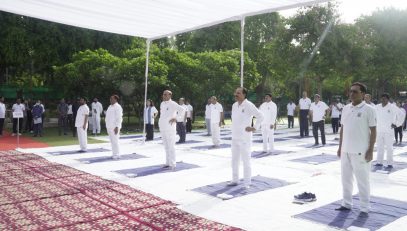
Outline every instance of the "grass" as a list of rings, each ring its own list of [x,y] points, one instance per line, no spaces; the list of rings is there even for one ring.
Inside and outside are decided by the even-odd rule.
[[[43,135],[42,137],[32,137],[32,134],[28,133],[23,133],[22,136],[31,138],[32,139],[39,142],[45,143],[51,147],[60,146],[73,145],[78,144],[78,139],[77,137],[73,137],[71,132],[69,131],[68,135],[64,135],[60,136],[58,134],[58,128],[54,127],[50,127],[52,128],[44,128]],[[89,144],[100,143],[107,143],[104,141],[102,141],[90,138],[90,136],[88,136],[88,142]]]

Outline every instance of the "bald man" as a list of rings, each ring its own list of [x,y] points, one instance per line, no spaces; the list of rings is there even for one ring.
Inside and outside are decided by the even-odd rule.
[[[163,101],[161,102],[160,109],[159,127],[165,149],[166,155],[166,164],[162,167],[167,168],[175,169],[176,165],[175,147],[177,114],[181,115],[185,115],[185,109],[172,100],[172,92],[168,90],[164,90],[162,97]]]

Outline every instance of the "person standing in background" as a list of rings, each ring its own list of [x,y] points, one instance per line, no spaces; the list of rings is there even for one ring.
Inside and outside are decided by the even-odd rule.
[[[309,124],[308,120],[309,110],[311,105],[311,101],[307,96],[307,92],[305,91],[303,92],[303,96],[299,101],[299,105],[300,111],[299,115],[300,125],[300,137],[309,136]]]
[[[178,142],[176,143],[185,143],[186,139],[186,121],[188,109],[186,105],[183,103],[185,102],[184,98],[180,98],[179,101],[179,106],[183,107],[184,108],[184,112],[182,114],[180,113],[177,114],[177,120],[176,131],[180,138]]]
[[[4,136],[3,135],[4,124],[6,112],[6,108],[4,102],[4,97],[2,96],[0,96],[0,137]]]
[[[264,101],[259,108],[259,109],[262,113],[264,117],[261,126],[263,142],[263,153],[272,153],[274,150],[274,132],[276,127],[277,111],[277,106],[272,100],[272,95],[267,93],[264,97]]]
[[[189,100],[186,100],[186,105],[188,110],[187,113],[186,131],[187,133],[191,133],[192,131],[192,127],[193,113],[193,109],[192,105],[191,105]]]
[[[86,103],[86,101],[84,97],[80,98],[80,106],[77,112],[76,118],[75,121],[75,126],[77,129],[78,140],[79,142],[80,148],[79,152],[82,153],[87,151],[87,132],[88,126],[89,108]]]
[[[25,108],[23,104],[21,103],[21,99],[17,99],[15,104],[12,106],[13,120],[13,131],[12,136],[18,135],[22,135],[21,134],[23,123],[23,118],[14,118],[14,112],[18,112],[19,113],[24,114]],[[17,128],[18,126],[18,130]]]
[[[35,137],[39,136],[42,137],[42,123],[43,123],[42,119],[42,115],[44,111],[42,106],[40,100],[37,100],[36,104],[33,106],[32,110],[33,122],[34,132],[33,136]]]
[[[58,133],[60,137],[62,133],[62,129],[64,135],[67,135],[67,120],[68,106],[65,102],[65,99],[61,99],[61,100],[57,107],[58,117]]]
[[[207,103],[205,109],[205,123],[207,131],[207,136],[211,136],[211,123],[210,121],[211,117],[210,119],[211,114],[210,109],[211,102],[211,98],[210,97],[207,101]]]
[[[158,111],[154,105],[154,103],[151,99],[147,99],[146,103],[146,107],[144,110],[144,123],[146,127],[146,141],[149,141],[154,139],[154,121],[158,113]]]
[[[103,107],[101,103],[99,102],[97,98],[94,98],[92,105],[91,103],[92,113],[92,134],[95,135],[100,135],[101,129],[101,115],[103,111]]]
[[[294,116],[296,107],[295,102],[294,104],[292,100],[291,99],[287,105],[287,109],[288,123],[288,128],[293,128],[294,126]]]
[[[402,127],[405,120],[406,114],[406,113],[400,102],[397,102],[397,106],[399,110],[397,111],[396,122],[396,127],[394,128],[395,138],[395,145],[401,145],[402,143],[403,133],[403,129]],[[399,140],[399,142],[397,141]],[[399,136],[399,139],[398,138]]]
[[[123,116],[123,110],[121,106],[118,102],[120,98],[116,95],[112,95],[110,98],[110,105],[107,110],[106,112],[106,116],[105,120],[107,133],[108,133],[112,148],[112,158],[115,159],[119,159],[120,157],[119,141],[120,135],[120,130],[122,126]]]

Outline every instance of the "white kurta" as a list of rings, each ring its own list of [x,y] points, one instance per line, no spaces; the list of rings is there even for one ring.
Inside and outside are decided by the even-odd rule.
[[[376,105],[377,121],[377,161],[379,164],[383,164],[385,149],[387,156],[387,165],[393,165],[393,134],[392,136],[393,131],[392,124],[395,125],[397,124],[397,118],[398,108],[389,102],[384,108],[381,104]]]
[[[216,104],[211,104],[210,107],[210,113],[211,121],[210,119],[212,138],[213,144],[217,146],[220,145],[220,124],[219,124],[221,121],[221,113],[223,112],[223,108],[221,104],[217,102]]]
[[[171,124],[170,121],[172,119],[176,119],[177,113],[181,114],[185,114],[185,109],[172,100],[163,101],[160,106],[160,110],[159,127],[166,153],[166,165],[174,168],[176,165],[175,147],[176,133],[176,124],[175,122]]]
[[[109,106],[106,112],[106,116],[105,120],[107,133],[108,133],[112,148],[112,152],[113,156],[119,156],[120,154],[119,144],[120,134],[120,130],[122,125],[123,117],[123,110],[120,104],[116,103],[114,104]],[[115,135],[114,129],[118,127],[118,131]]]
[[[263,152],[270,152],[274,151],[274,135],[275,127],[271,128],[271,124],[272,125],[274,126],[277,118],[277,105],[272,101],[268,102],[264,102],[259,108],[259,109],[263,114],[264,118],[261,124],[263,143]]]
[[[291,103],[287,104],[287,115],[290,116],[294,116],[295,108],[296,110],[296,105],[293,103],[289,104]]]
[[[84,130],[83,126],[85,122],[85,117],[89,115],[89,108],[86,104],[79,106],[75,120],[75,126],[77,129],[78,140],[79,142],[80,148],[82,151],[86,151],[87,149],[87,131],[88,123],[85,124],[85,128]]]
[[[343,108],[341,121],[343,137],[341,149],[341,172],[343,192],[343,197],[342,206],[349,208],[352,208],[353,184],[353,175],[355,175],[359,192],[361,211],[368,212],[370,208],[369,202],[370,200],[370,180],[371,162],[367,162],[365,159],[365,154],[369,147],[370,139],[370,127],[376,127],[376,113],[374,108],[363,102],[358,105],[354,106],[350,103]]]
[[[253,116],[256,117],[256,122],[255,127],[258,131],[263,120],[263,114],[257,109],[255,105],[246,99],[239,105],[239,102],[235,102],[232,107],[232,182],[238,183],[239,179],[239,163],[241,158],[244,166],[244,180],[245,186],[249,186],[251,183],[251,164],[250,162],[251,154],[252,132],[247,132],[245,127],[251,127]]]
[[[101,124],[100,126],[101,120],[101,114],[103,111],[103,107],[101,103],[99,102],[93,102],[91,106],[92,110],[92,130],[94,134],[97,133],[99,134],[101,131]]]

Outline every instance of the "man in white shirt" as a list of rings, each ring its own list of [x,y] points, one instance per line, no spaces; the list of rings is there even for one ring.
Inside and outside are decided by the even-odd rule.
[[[391,170],[393,167],[393,144],[392,133],[393,133],[392,129],[396,127],[397,120],[396,122],[398,108],[393,105],[389,102],[389,94],[385,93],[381,95],[381,104],[376,105],[377,123],[377,163],[374,165],[377,167],[382,167],[383,165],[384,154],[385,148],[387,153],[387,164],[386,170]]]
[[[315,141],[315,142],[314,146],[319,145],[318,136],[318,129],[320,130],[321,134],[322,145],[325,145],[326,143],[324,126],[325,124],[325,119],[327,114],[329,110],[329,108],[324,102],[320,100],[320,95],[316,94],[315,93],[314,99],[314,103],[312,103],[310,109],[309,114],[310,112],[310,117],[312,118],[313,134]]]
[[[401,102],[397,102],[397,104],[398,112],[397,110],[396,128],[394,128],[395,137],[395,141],[396,146],[397,144],[401,145],[403,136],[403,125],[405,120],[406,114],[406,112],[404,108],[402,107]],[[400,139],[397,138],[399,137]],[[399,144],[398,142],[399,139]]]
[[[227,185],[232,186],[236,186],[239,182],[239,169],[240,159],[242,159],[244,168],[244,185],[246,189],[250,188],[251,180],[251,165],[250,161],[251,157],[252,132],[259,129],[264,117],[263,116],[262,112],[259,111],[254,104],[246,99],[248,92],[245,88],[240,87],[236,89],[234,94],[236,102],[232,106],[232,172],[232,181]],[[255,127],[251,127],[253,117],[256,117],[256,122]]]
[[[307,92],[305,91],[303,92],[303,96],[299,101],[299,105],[300,111],[299,115],[300,125],[300,137],[309,136],[309,124],[308,120],[309,110],[311,105],[311,101],[307,96]]]
[[[80,151],[78,152],[86,152],[87,150],[87,132],[88,124],[89,108],[86,104],[86,102],[85,98],[81,97],[80,100],[80,106],[77,112],[75,122],[75,126],[77,130],[77,134],[80,147]]]
[[[270,94],[266,94],[264,98],[264,101],[259,108],[259,109],[262,113],[264,117],[263,122],[262,120],[261,126],[263,142],[263,152],[266,153],[270,153],[274,151],[274,133],[277,116],[277,106],[272,100],[272,95]]]
[[[347,104],[343,109],[342,113],[339,148],[337,154],[341,159],[341,172],[343,192],[343,200],[341,206],[335,210],[344,211],[348,211],[352,208],[353,186],[353,175],[355,175],[359,191],[359,195],[361,215],[366,216],[370,208],[370,181],[371,161],[373,158],[373,151],[376,138],[376,113],[374,108],[362,101],[366,91],[366,85],[357,82],[352,84],[350,91],[351,104]]]
[[[108,133],[112,148],[112,158],[115,159],[119,159],[120,157],[119,141],[120,135],[120,131],[122,124],[123,118],[123,110],[121,106],[118,102],[120,98],[116,95],[112,95],[110,98],[110,105],[107,110],[105,120],[107,133]]]
[[[146,102],[146,107],[144,110],[144,123],[146,127],[146,141],[149,141],[154,139],[154,123],[155,119],[158,114],[158,111],[154,105],[154,103],[151,99],[147,99]]]
[[[23,126],[23,117],[19,118],[14,118],[14,113],[13,115],[13,131],[12,136],[15,136],[17,133],[17,131],[19,135],[21,135],[21,131]],[[24,114],[25,108],[24,104],[22,104],[20,99],[17,99],[15,104],[12,107],[12,111],[13,113],[17,112],[23,114]],[[17,126],[19,127],[17,130]]]
[[[94,98],[93,102],[91,106],[92,110],[92,131],[93,135],[100,134],[101,130],[101,115],[103,111],[103,107],[101,103],[99,102],[97,98]]]
[[[186,139],[186,125],[188,109],[187,105],[184,104],[185,100],[184,98],[180,98],[179,101],[179,106],[183,107],[184,108],[184,112],[182,114],[178,113],[177,116],[177,120],[176,131],[180,138],[178,142],[176,143],[185,143]]]
[[[193,109],[192,105],[191,105],[189,100],[186,100],[186,103],[185,103],[187,107],[187,114],[186,131],[187,133],[191,133],[192,131],[192,125],[193,113]]]
[[[370,106],[375,107],[376,106],[371,100],[371,95],[369,94],[365,94],[364,99],[365,103]]]
[[[339,129],[339,121],[342,109],[342,104],[338,103],[337,101],[333,101],[333,102],[330,107],[331,115],[331,122],[332,126],[333,134],[337,134]]]
[[[4,97],[0,96],[0,137],[4,136],[3,135],[4,121],[5,121],[6,109],[4,102]]]
[[[210,114],[211,121],[210,119],[211,124],[212,140],[215,148],[220,146],[220,128],[224,120],[224,117],[223,108],[221,104],[217,102],[217,97],[213,96],[209,99],[211,99],[210,111],[211,115]]]
[[[294,104],[292,100],[289,100],[291,101],[287,104],[287,108],[288,124],[288,128],[293,128],[294,126],[294,116],[296,107],[295,102]]]
[[[181,115],[186,114],[184,107],[182,107],[175,102],[171,100],[172,92],[168,90],[165,90],[162,97],[163,99],[160,106],[160,112],[159,125],[160,131],[165,149],[166,155],[166,163],[163,168],[168,168],[175,169],[176,165],[175,147],[176,131],[177,113]]]
[[[211,136],[211,126],[210,117],[211,113],[210,110],[211,100],[210,97],[207,101],[207,103],[205,109],[205,122],[207,130],[207,136]]]

